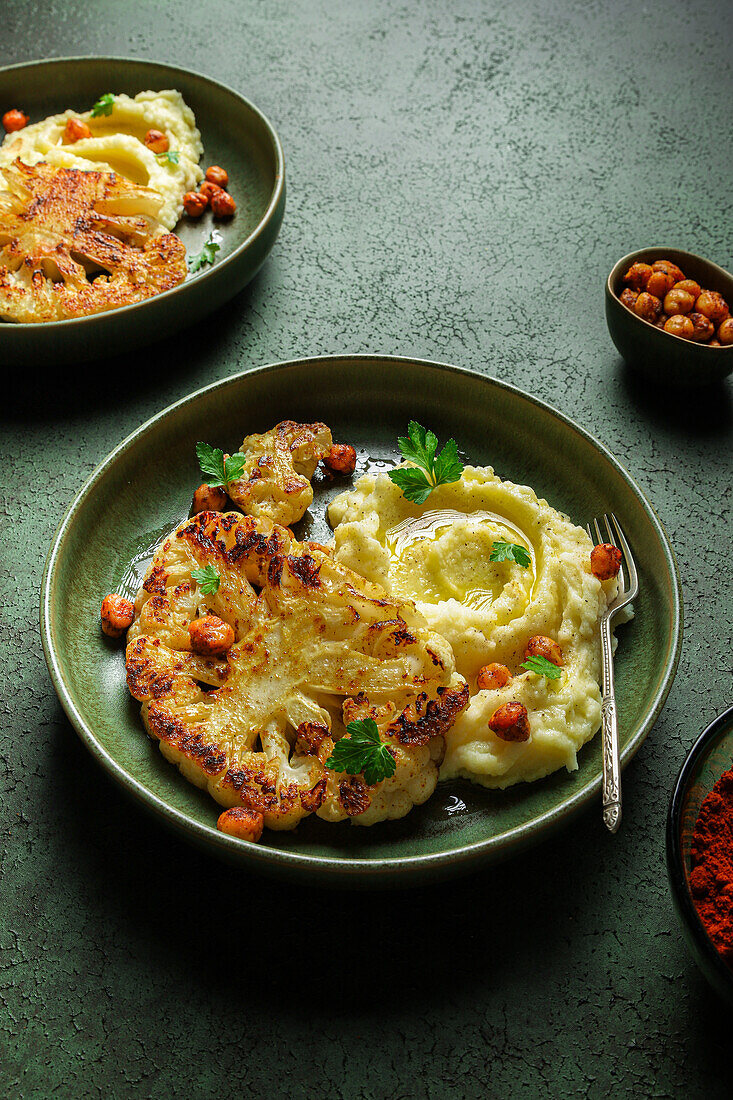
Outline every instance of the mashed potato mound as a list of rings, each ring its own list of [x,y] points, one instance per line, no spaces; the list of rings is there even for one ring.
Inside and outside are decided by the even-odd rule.
[[[141,92],[133,98],[123,94],[115,96],[111,115],[92,117],[91,110],[81,113],[70,110],[27,126],[21,130],[7,135],[0,148],[0,166],[10,165],[19,157],[25,164],[32,165],[44,161],[57,167],[85,170],[110,170],[133,182],[156,190],[165,199],[156,219],[168,230],[173,229],[182,214],[184,193],[196,188],[203,175],[199,162],[204,151],[194,115],[177,90]],[[143,142],[148,129],[158,129],[168,136],[170,151],[178,155],[178,164],[166,157],[157,157]],[[69,118],[79,119],[89,127],[93,135],[71,144],[64,143],[64,129]]]
[[[387,589],[393,598],[412,599],[431,627],[449,641],[455,654],[457,672],[466,678],[471,692],[470,704],[447,735],[447,749],[440,779],[461,776],[490,787],[506,787],[518,782],[537,780],[560,768],[577,769],[577,752],[600,727],[601,701],[599,682],[601,673],[600,618],[617,590],[617,580],[602,583],[590,572],[591,541],[587,534],[528,487],[501,480],[490,468],[466,467],[458,482],[436,488],[423,506],[412,505],[385,473],[361,476],[353,489],[342,494],[330,505],[329,518],[335,528],[336,560]],[[527,643],[534,635],[546,635],[559,642],[565,659],[560,680],[551,680],[521,668]],[[531,733],[529,742],[504,742],[489,729],[488,722],[496,708],[513,700],[527,707]],[[478,690],[477,673],[492,661],[507,665],[513,677],[503,689]],[[495,541],[521,545],[531,557],[526,568],[513,560],[489,561]]]

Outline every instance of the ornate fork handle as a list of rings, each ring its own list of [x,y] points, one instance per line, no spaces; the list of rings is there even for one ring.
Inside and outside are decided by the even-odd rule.
[[[614,833],[618,830],[621,819],[621,796],[618,730],[616,709],[610,617],[602,623],[603,692],[601,714],[602,732],[603,779],[602,792],[603,820],[610,832]]]

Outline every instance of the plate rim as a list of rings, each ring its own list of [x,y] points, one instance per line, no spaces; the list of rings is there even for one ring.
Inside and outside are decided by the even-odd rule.
[[[196,70],[149,58],[134,58],[126,56],[104,54],[71,56],[26,61],[0,67],[0,75],[17,70],[66,63],[101,62],[128,63],[167,69],[174,73],[182,73],[224,90],[243,102],[262,122],[271,140],[275,157],[275,181],[265,212],[251,233],[230,253],[215,265],[197,276],[196,284],[223,270],[242,255],[264,232],[275,215],[284,197],[285,189],[285,164],[283,147],[276,129],[265,114],[253,102],[229,85]],[[28,332],[42,327],[43,331],[56,332],[113,314],[117,316],[128,315],[152,302],[167,299],[194,284],[185,281],[150,298],[115,309],[57,321],[44,322],[41,326],[37,323],[0,322],[0,333],[5,329],[15,332]]]
[[[41,586],[40,623],[44,655],[54,689],[71,724],[92,756],[125,791],[183,835],[235,862],[243,861],[262,871],[318,872],[332,879],[367,879],[369,884],[389,874],[410,884],[409,872],[418,876],[433,869],[458,870],[498,857],[497,846],[502,857],[541,838],[544,827],[560,826],[600,794],[602,779],[600,774],[561,805],[503,833],[444,852],[361,860],[273,849],[231,837],[196,821],[163,800],[120,766],[97,740],[72,700],[57,661],[51,626],[51,613],[55,568],[71,524],[98,481],[111,465],[160,421],[208,393],[240,383],[243,378],[282,371],[303,369],[307,365],[340,361],[408,364],[460,374],[503,389],[543,410],[597,448],[630,486],[649,518],[667,552],[672,580],[673,614],[670,656],[647,719],[621,753],[621,768],[625,768],[645,740],[664,706],[679,664],[683,634],[683,604],[681,580],[674,552],[666,529],[632,476],[604,444],[561,411],[514,385],[470,369],[427,359],[371,353],[343,353],[284,360],[241,371],[206,385],[171,403],[128,434],[92,471],[66,509],[54,533],[46,559]]]

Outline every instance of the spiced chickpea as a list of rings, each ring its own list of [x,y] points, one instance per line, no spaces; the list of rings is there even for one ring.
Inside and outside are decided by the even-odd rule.
[[[696,300],[702,289],[699,283],[692,279],[683,279],[675,284],[674,289],[680,289],[685,290],[692,295],[693,299]]]
[[[680,314],[689,314],[692,310],[695,303],[695,299],[691,293],[683,289],[674,288],[666,294],[663,303],[663,308],[668,316]]]
[[[624,277],[624,281],[629,288],[638,292],[646,289],[648,281],[652,273],[652,267],[645,263],[637,262],[631,266]]]
[[[620,569],[622,557],[621,550],[609,542],[593,546],[590,557],[591,571],[595,577],[602,581],[608,580],[618,575]]]
[[[264,824],[264,818],[262,813],[240,806],[235,806],[224,811],[217,820],[217,828],[221,831],[235,837],[253,842],[258,842],[262,835]]]
[[[488,722],[489,727],[500,739],[510,742],[524,742],[530,739],[530,729],[527,709],[522,704],[515,702],[509,702],[498,708],[492,715]]]
[[[492,663],[482,667],[479,671],[477,678],[477,685],[480,690],[490,690],[502,688],[508,684],[512,678],[511,672],[505,665],[498,663]]]
[[[147,132],[144,139],[144,143],[155,155],[163,154],[169,150],[169,138],[160,130],[151,128]]]
[[[639,296],[639,292],[633,289],[627,287],[620,293],[620,301],[628,308],[633,310],[636,300]]]
[[[11,109],[2,115],[2,122],[6,133],[11,133],[16,132],[22,129],[27,125],[29,120],[27,115],[23,112],[17,109]]]
[[[733,318],[729,317],[724,320],[720,325],[717,331],[716,337],[720,344],[724,346],[730,346],[733,342]]]
[[[219,189],[210,199],[211,206],[214,216],[219,218],[233,216],[236,211],[236,204],[234,199],[225,190]]]
[[[702,313],[710,319],[713,323],[717,325],[724,321],[729,315],[729,308],[724,298],[718,292],[707,290],[703,290],[696,300],[695,307],[696,311]]]
[[[108,637],[119,638],[130,627],[134,619],[134,604],[129,600],[113,592],[105,597],[101,606],[101,624],[102,630]]]
[[[202,194],[195,192],[188,192],[184,194],[182,201],[184,209],[188,216],[196,218],[202,215],[208,204],[207,198]]]
[[[199,194],[206,198],[207,202],[211,202],[214,195],[220,193],[222,189],[210,181],[206,180],[200,185]]]
[[[647,283],[646,288],[647,292],[661,299],[674,287],[675,279],[671,275],[663,271],[653,271]]]
[[[64,130],[64,142],[68,144],[75,143],[80,140],[91,138],[92,133],[89,127],[82,121],[76,118],[69,118],[66,123]]]
[[[713,323],[704,314],[697,312],[693,312],[688,315],[693,325],[693,331],[691,339],[696,342],[705,342],[711,339],[715,331]]]
[[[349,475],[353,473],[356,465],[356,450],[352,445],[344,444],[334,444],[322,460],[324,464],[331,472],[343,475]]]
[[[664,327],[664,331],[673,335],[686,339],[692,339],[694,331],[694,327],[692,322],[688,316],[682,314],[678,314],[669,317],[665,323]]]
[[[663,329],[666,322],[668,318],[666,313],[662,313],[659,317],[654,323],[657,328]]]
[[[229,180],[228,174],[225,169],[215,165],[208,168],[205,174],[205,179],[210,182],[223,189],[227,188]]]
[[[662,271],[672,276],[674,282],[678,282],[684,280],[685,276],[681,269],[671,261],[662,259],[653,262],[651,266],[653,271]]]
[[[194,493],[191,509],[191,514],[194,515],[204,511],[220,512],[225,510],[228,500],[227,492],[221,487],[212,487],[205,483],[197,488]]]
[[[234,643],[234,632],[232,627],[216,616],[209,614],[193,620],[188,626],[191,647],[194,652],[204,656],[219,656],[225,654]]]
[[[556,641],[546,636],[539,635],[531,637],[528,642],[524,654],[525,660],[533,656],[538,656],[543,657],[553,664],[559,667],[563,667],[563,658],[562,649]]]
[[[658,317],[662,310],[662,305],[660,299],[651,293],[643,292],[638,296],[634,305],[634,313],[643,319],[654,322]]]

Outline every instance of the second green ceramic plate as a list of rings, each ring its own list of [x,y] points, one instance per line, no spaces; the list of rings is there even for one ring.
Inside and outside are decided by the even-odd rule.
[[[546,405],[507,385],[463,370],[427,362],[372,356],[301,359],[241,374],[201,390],[159,414],[126,439],[91,476],[62,521],[49,555],[42,591],[42,631],[47,662],[60,700],[86,747],[111,776],[158,817],[195,842],[234,862],[309,880],[399,885],[457,872],[505,856],[543,837],[589,803],[600,814],[601,751],[598,737],[581,751],[576,773],[560,772],[538,783],[493,792],[464,782],[439,785],[432,799],[402,820],[365,828],[308,818],[294,833],[268,832],[256,846],[217,832],[217,804],[182,778],[143,732],[138,707],[126,690],[123,646],[109,644],[99,630],[99,605],[107,591],[135,591],[158,539],[187,515],[192,492],[199,480],[194,446],[202,438],[233,452],[247,433],[265,430],[281,419],[323,420],[331,426],[335,439],[356,444],[360,466],[397,457],[396,440],[412,417],[432,427],[442,439],[452,434],[473,464],[492,464],[501,476],[528,485],[582,525],[596,514],[615,511],[626,531],[638,563],[641,587],[634,621],[620,629],[616,668],[623,765],[629,762],[658,716],[674,676],[681,643],[681,598],[674,558],[664,531],[641,491],[608,451],[582,429]],[[329,535],[324,516],[326,501],[345,486],[320,486],[312,508],[297,531],[317,539]]]

